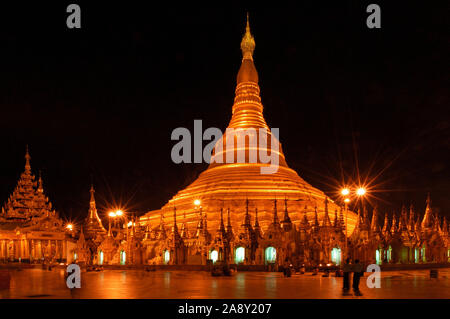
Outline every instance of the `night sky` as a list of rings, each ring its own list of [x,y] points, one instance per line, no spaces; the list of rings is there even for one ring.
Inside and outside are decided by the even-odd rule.
[[[256,42],[254,58],[259,75],[264,114],[269,127],[280,127],[280,137],[288,165],[307,181],[332,196],[343,180],[357,181],[358,170],[362,180],[376,178],[372,184],[372,194],[377,197],[382,212],[399,212],[400,205],[413,203],[422,215],[427,192],[431,192],[434,208],[450,218],[450,120],[448,86],[448,18],[444,9],[435,3],[412,4],[408,1],[392,4],[376,1],[381,6],[382,29],[367,29],[366,1],[303,1],[295,7],[193,7],[172,3],[167,8],[126,1],[115,5],[108,2],[94,6],[90,3],[71,1],[81,5],[82,29],[66,28],[66,3],[45,5],[41,2],[9,8],[2,5],[0,24],[1,51],[0,116],[0,148],[2,152],[0,170],[0,201],[2,205],[13,190],[24,166],[25,145],[29,144],[33,173],[42,172],[45,192],[62,216],[82,218],[87,214],[90,183],[94,182],[99,210],[102,215],[112,206],[121,205],[138,214],[160,207],[178,191],[193,181],[208,164],[173,164],[169,154],[175,142],[170,140],[171,131],[179,126],[193,129],[194,119],[203,119],[203,128],[214,127],[225,129],[230,119],[237,73],[241,61],[240,42],[244,31],[246,10],[250,13],[251,28]]]

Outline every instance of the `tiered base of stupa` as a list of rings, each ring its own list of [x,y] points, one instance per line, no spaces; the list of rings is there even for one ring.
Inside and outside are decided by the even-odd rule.
[[[276,174],[260,174],[260,164],[247,164],[243,163],[218,166],[209,169],[204,172],[190,185],[176,194],[170,201],[159,210],[151,211],[139,220],[145,225],[158,226],[162,215],[166,225],[173,225],[173,208],[176,207],[177,215],[177,223],[186,224],[188,229],[194,231],[199,221],[200,206],[203,214],[207,216],[208,231],[214,233],[219,227],[221,208],[225,211],[230,210],[231,222],[234,229],[238,229],[244,221],[246,210],[246,200],[249,200],[249,213],[253,224],[255,217],[255,207],[257,210],[258,220],[263,232],[267,229],[274,219],[274,200],[278,200],[278,214],[281,221],[283,219],[285,198],[287,201],[288,214],[293,224],[299,226],[305,214],[308,220],[312,222],[317,208],[319,222],[322,224],[324,218],[325,208],[324,202],[326,196],[323,192],[307,183],[292,169],[280,166]],[[344,210],[344,218],[349,236],[356,225],[357,215],[349,211],[348,216]],[[339,215],[341,208],[329,200],[328,210],[332,220],[336,211]],[[200,205],[194,203],[199,200]]]

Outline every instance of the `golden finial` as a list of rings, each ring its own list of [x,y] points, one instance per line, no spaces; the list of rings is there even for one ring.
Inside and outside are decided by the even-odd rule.
[[[26,146],[26,152],[25,157],[26,161],[25,168],[28,172],[29,171],[31,170],[30,161],[31,158],[29,154],[28,143]]]
[[[252,55],[255,48],[255,41],[253,36],[251,35],[249,21],[249,14],[247,13],[246,31],[242,39],[241,44],[241,50],[243,55],[243,59],[248,59],[253,60],[253,59]]]

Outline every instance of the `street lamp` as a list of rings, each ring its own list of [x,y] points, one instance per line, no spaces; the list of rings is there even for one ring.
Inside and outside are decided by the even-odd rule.
[[[366,189],[364,187],[360,187],[356,190],[356,194],[359,196],[364,196],[366,193]]]
[[[111,211],[111,212],[108,213],[109,218],[110,216],[109,221],[109,225],[108,236],[112,235],[111,234],[111,219],[116,217],[116,213]]]
[[[196,206],[200,206],[201,203],[200,199],[196,199],[195,201],[194,199],[194,205]]]
[[[344,188],[341,190],[341,194],[344,196],[346,196],[350,194],[350,190],[348,188]]]

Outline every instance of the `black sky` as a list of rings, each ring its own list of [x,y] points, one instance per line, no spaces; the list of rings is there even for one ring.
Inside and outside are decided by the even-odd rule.
[[[120,202],[137,213],[159,208],[179,190],[194,180],[207,164],[173,164],[170,158],[171,131],[179,126],[192,128],[194,119],[202,119],[204,127],[225,128],[231,116],[236,76],[241,60],[239,44],[244,30],[245,14],[248,9],[256,47],[254,58],[259,75],[265,117],[270,127],[279,127],[281,140],[288,164],[308,182],[332,195],[343,175],[354,180],[357,175],[355,153],[361,176],[374,176],[386,167],[376,181],[375,193],[383,210],[390,212],[412,202],[422,214],[427,193],[431,191],[434,208],[450,217],[450,124],[448,86],[448,18],[439,4],[402,2],[391,4],[378,1],[382,10],[382,29],[370,30],[366,27],[366,6],[371,2],[357,1],[303,1],[294,7],[197,7],[172,3],[166,8],[129,2],[94,4],[81,1],[82,28],[69,30],[65,25],[67,3],[50,5],[38,4],[3,7],[1,20],[0,147],[2,151],[0,171],[0,202],[4,202],[12,191],[23,168],[25,145],[29,144],[34,173],[42,172],[46,192],[57,209],[66,216],[86,216],[91,175],[95,183],[97,200],[103,214],[109,206]]]

